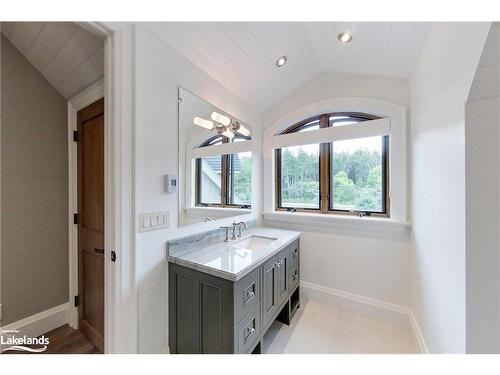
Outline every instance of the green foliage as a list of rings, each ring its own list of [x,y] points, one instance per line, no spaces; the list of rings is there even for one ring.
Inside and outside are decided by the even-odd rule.
[[[282,201],[288,203],[303,203],[309,206],[318,207],[319,203],[319,156],[314,154],[308,154],[302,149],[295,156],[289,149],[284,149],[281,156],[282,160],[281,183],[282,197]]]
[[[236,200],[242,204],[251,204],[251,171],[252,167],[251,161],[251,157],[239,157],[240,165],[240,171],[237,173],[235,173],[234,180],[234,191],[237,198]]]
[[[374,211],[382,211],[382,180],[381,157],[380,153],[363,150],[358,150],[352,153],[344,152],[335,152],[332,159],[332,190],[334,208],[348,210],[352,209]],[[301,151],[295,156],[287,149],[282,149],[282,203],[289,204],[299,203],[296,206],[309,207],[319,207],[319,158],[317,154],[311,154]]]
[[[334,176],[333,180],[334,184],[334,188],[333,195],[334,202],[352,202],[356,199],[356,193],[357,193],[355,184],[352,180],[348,178],[347,173],[343,171],[340,171]],[[340,204],[346,204],[342,203]]]

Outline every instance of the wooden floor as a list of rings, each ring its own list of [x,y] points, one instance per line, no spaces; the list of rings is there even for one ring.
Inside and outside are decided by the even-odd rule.
[[[46,333],[45,336],[49,338],[49,344],[47,350],[40,354],[100,354],[99,350],[79,331],[72,328],[67,325],[65,325]],[[30,354],[32,353],[17,351],[9,351],[2,354]]]

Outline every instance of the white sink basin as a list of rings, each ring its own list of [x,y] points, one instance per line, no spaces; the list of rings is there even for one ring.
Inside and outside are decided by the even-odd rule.
[[[254,251],[259,250],[276,240],[276,238],[264,237],[262,236],[252,235],[248,237],[237,241],[232,244],[231,243],[231,247],[239,248]]]

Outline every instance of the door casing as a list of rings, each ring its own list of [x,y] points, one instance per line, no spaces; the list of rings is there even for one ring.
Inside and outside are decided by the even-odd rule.
[[[105,196],[105,272],[105,311],[104,320],[105,328],[104,353],[138,353],[138,300],[135,273],[135,234],[136,222],[135,216],[134,181],[135,151],[134,146],[134,120],[133,109],[135,105],[133,86],[134,59],[133,54],[134,26],[125,22],[78,22],[80,26],[104,39],[105,62],[104,79],[98,82],[68,101],[68,128],[69,224],[69,300],[70,308],[68,322],[74,328],[78,328],[78,312],[74,305],[74,297],[78,294],[77,225],[73,225],[73,214],[77,212],[77,192],[76,145],[73,141],[73,132],[76,128],[77,111],[105,96],[105,152],[104,156],[105,172],[104,188]],[[111,261],[110,251],[116,251],[116,262]]]

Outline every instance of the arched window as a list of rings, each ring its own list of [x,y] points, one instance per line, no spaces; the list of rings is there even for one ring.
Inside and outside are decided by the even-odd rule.
[[[244,151],[229,154],[220,154],[201,157],[195,159],[195,202],[196,206],[203,206],[251,208],[251,151]],[[230,143],[236,143],[252,139],[237,133],[234,138],[230,139],[221,135],[217,135],[203,142],[199,147],[200,148]]]
[[[291,146],[276,148],[275,152],[276,166],[276,210],[305,211],[323,213],[337,213],[365,215],[378,215],[389,216],[389,204],[388,183],[389,167],[388,163],[389,135],[381,131],[377,134],[377,129],[381,128],[380,123],[372,120],[379,120],[379,117],[363,113],[344,112],[323,114],[301,121],[287,129],[279,135],[297,134],[293,137],[295,143],[288,141]],[[329,139],[324,143],[319,135],[324,128],[339,128],[328,132]],[[313,137],[305,133],[316,131]],[[376,125],[369,129],[366,125]],[[358,133],[362,125],[364,130]],[[304,139],[312,139],[311,143]]]

